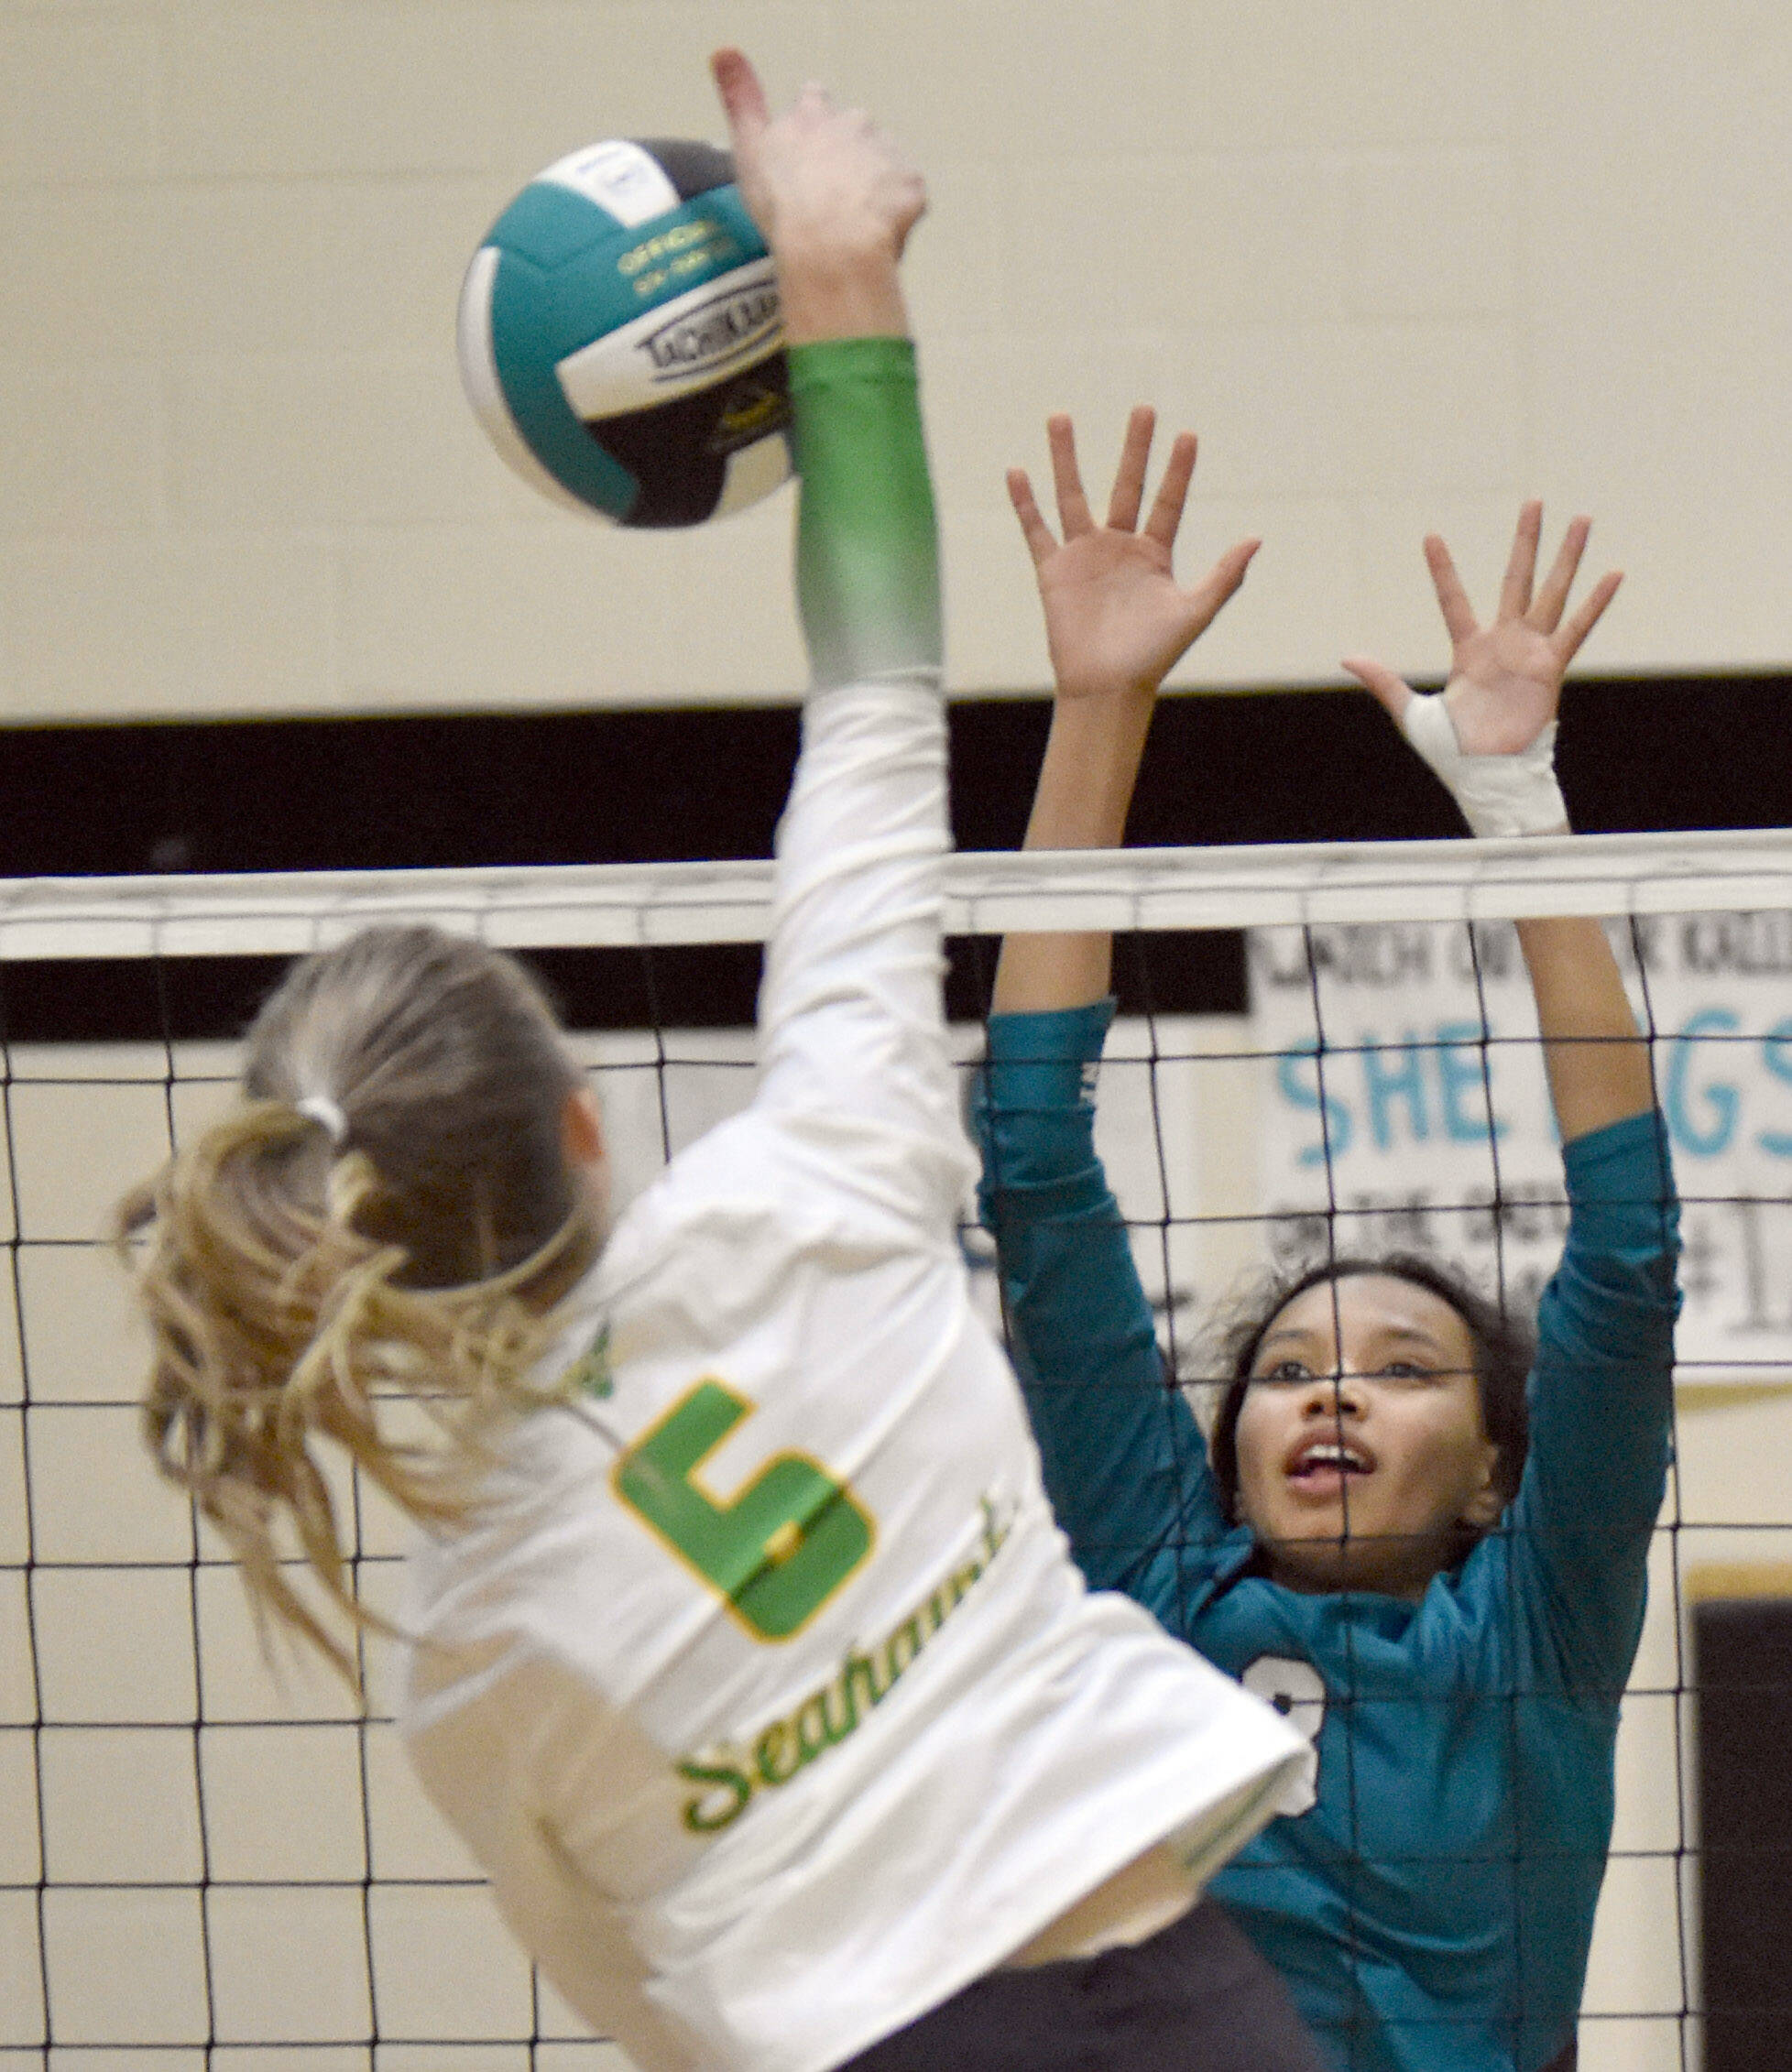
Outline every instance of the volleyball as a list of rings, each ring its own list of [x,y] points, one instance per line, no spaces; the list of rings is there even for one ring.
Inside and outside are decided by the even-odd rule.
[[[475,411],[500,455],[524,479],[561,503],[634,529],[689,526],[746,507],[772,491],[791,474],[788,382],[778,286],[771,257],[736,187],[729,155],[702,143],[647,139],[601,141],[560,159],[534,178],[498,217],[468,267],[459,304],[458,345],[463,381]]]

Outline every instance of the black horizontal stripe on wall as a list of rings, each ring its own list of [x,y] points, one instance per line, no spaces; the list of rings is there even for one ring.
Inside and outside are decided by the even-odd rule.
[[[799,741],[793,707],[495,714],[8,729],[0,767],[0,877],[602,863],[768,856]],[[1141,845],[1415,838],[1461,832],[1448,802],[1366,695],[1317,691],[1167,699],[1160,706],[1129,833]],[[1569,687],[1558,758],[1578,823],[1588,831],[1783,825],[1792,822],[1792,676],[1619,680]],[[197,967],[16,966],[5,976],[6,1027],[15,1041],[71,1035],[224,1034],[238,1031],[277,968],[240,963]],[[1050,717],[1047,701],[1033,698],[956,702],[951,708],[954,839],[967,850],[1018,846]],[[1244,967],[1236,938],[1167,940],[1120,960],[1123,1002],[1172,1012],[1241,1006]],[[651,980],[666,1026],[720,1026],[750,1020],[756,951],[656,952]],[[639,1025],[650,979],[636,953],[564,953],[545,960],[546,975],[580,1026]],[[955,1012],[976,1012],[988,986],[988,954],[961,944],[953,951],[950,998]]]
[[[181,1041],[236,1037],[286,968],[284,958],[238,957],[204,959],[31,961],[0,965],[0,1041],[16,1042]],[[578,1030],[740,1028],[752,1024],[762,963],[757,943],[563,950],[524,952],[568,1027]],[[1126,1013],[1242,1012],[1246,986],[1242,937],[1233,931],[1122,937],[1116,957],[1116,988]],[[980,1020],[987,1011],[996,946],[986,941],[954,938],[947,942],[946,1007],[954,1020]]]

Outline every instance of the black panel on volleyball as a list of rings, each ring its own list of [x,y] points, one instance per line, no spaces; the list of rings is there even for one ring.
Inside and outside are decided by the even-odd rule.
[[[698,141],[651,137],[634,140],[658,161],[683,202],[734,180],[732,153]]]
[[[791,419],[787,359],[781,351],[749,366],[725,386],[705,387],[654,407],[587,423],[586,431],[639,485],[639,498],[628,513],[628,524],[639,528],[682,527],[700,522],[713,513],[720,498],[730,454],[788,426]],[[734,292],[726,288],[717,290],[718,305]]]

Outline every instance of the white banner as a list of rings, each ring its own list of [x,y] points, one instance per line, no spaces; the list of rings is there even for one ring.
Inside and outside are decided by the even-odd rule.
[[[1391,925],[1314,929],[1307,947],[1299,930],[1261,930],[1251,936],[1252,1027],[1269,1084],[1262,1117],[1262,1196],[1273,1245],[1284,1258],[1324,1254],[1326,1212],[1337,1211],[1339,1251],[1437,1250],[1528,1307],[1554,1267],[1567,1226],[1560,1162],[1528,985],[1513,927],[1502,922],[1477,930],[1473,948],[1464,926]],[[1641,971],[1625,925],[1612,930],[1640,1019],[1655,1031],[1655,1068],[1682,1198],[1685,1308],[1678,1336],[1682,1381],[1792,1380],[1792,913],[1648,917],[1635,923]]]

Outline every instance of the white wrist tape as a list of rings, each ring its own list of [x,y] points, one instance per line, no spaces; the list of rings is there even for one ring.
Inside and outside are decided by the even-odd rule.
[[[1452,794],[1474,834],[1491,837],[1558,834],[1568,831],[1568,812],[1553,766],[1557,723],[1550,721],[1529,747],[1517,754],[1473,756],[1463,754],[1442,695],[1414,695],[1401,721],[1406,738]]]

